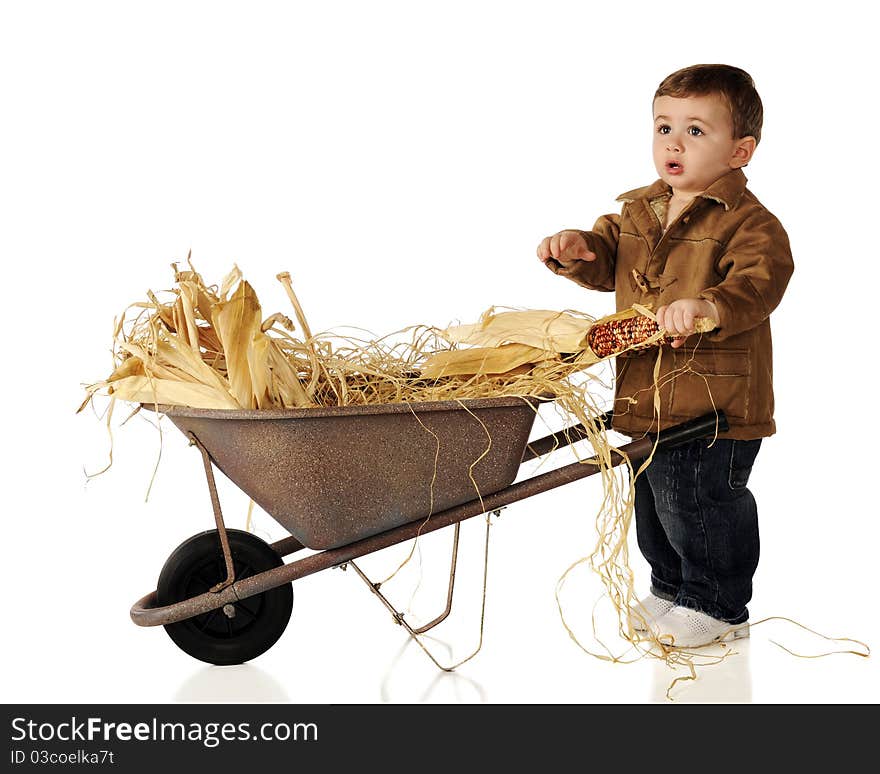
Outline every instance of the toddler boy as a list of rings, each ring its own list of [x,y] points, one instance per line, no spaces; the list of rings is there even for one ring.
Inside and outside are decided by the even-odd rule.
[[[747,188],[742,168],[748,164],[760,139],[763,106],[749,74],[728,65],[695,65],[675,72],[662,81],[654,96],[653,159],[660,180],[620,196],[622,212],[601,217],[591,231],[564,230],[541,241],[537,256],[551,270],[588,288],[615,292],[618,311],[638,303],[655,309],[659,325],[676,338],[663,351],[658,379],[661,429],[718,409],[725,411],[731,429],[714,440],[700,440],[669,449],[657,449],[652,462],[635,482],[635,514],[638,544],[651,568],[651,593],[639,602],[631,619],[636,630],[652,630],[676,647],[695,647],[748,634],[748,608],[759,552],[757,509],[747,481],[763,438],[774,433],[770,314],[780,301],[794,268],[788,238],[780,223]],[[613,429],[631,437],[657,431],[653,407],[655,350],[633,352],[618,356]],[[718,327],[709,334],[694,335],[694,318],[711,317]]]

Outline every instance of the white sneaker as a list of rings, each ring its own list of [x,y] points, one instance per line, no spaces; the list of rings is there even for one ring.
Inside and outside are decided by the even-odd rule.
[[[671,610],[674,606],[674,602],[658,597],[652,593],[651,593],[629,608],[629,619],[634,632],[641,633],[647,633],[656,620]]]
[[[669,646],[679,648],[694,648],[714,643],[749,637],[749,622],[733,625],[721,620],[713,618],[701,612],[680,606],[674,606],[671,610],[655,621],[653,627],[661,642]]]

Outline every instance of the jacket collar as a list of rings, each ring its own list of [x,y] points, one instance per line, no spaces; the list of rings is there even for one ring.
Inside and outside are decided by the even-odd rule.
[[[741,169],[736,169],[722,176],[700,194],[701,197],[715,201],[723,205],[726,211],[735,208],[746,188],[747,178]],[[650,185],[627,192],[617,197],[617,201],[628,203],[641,199],[648,201],[659,198],[668,198],[671,194],[671,187],[659,179]]]

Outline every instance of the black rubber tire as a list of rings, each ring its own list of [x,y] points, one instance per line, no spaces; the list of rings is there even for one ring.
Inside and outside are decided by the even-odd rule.
[[[293,598],[292,585],[288,583],[234,603],[236,615],[230,619],[220,608],[164,627],[175,644],[192,657],[216,665],[240,664],[255,658],[270,648],[282,635],[291,617]],[[211,530],[191,537],[172,552],[162,569],[157,585],[157,602],[163,606],[198,596],[227,577],[218,531]],[[237,580],[280,566],[284,561],[266,542],[247,532],[231,529],[227,531]]]

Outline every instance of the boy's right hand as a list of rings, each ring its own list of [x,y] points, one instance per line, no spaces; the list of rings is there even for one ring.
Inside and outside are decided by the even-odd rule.
[[[586,240],[577,230],[563,230],[542,240],[537,249],[537,256],[552,272],[557,273],[562,269],[568,269],[578,261],[592,261],[596,260],[596,254],[589,250]]]

